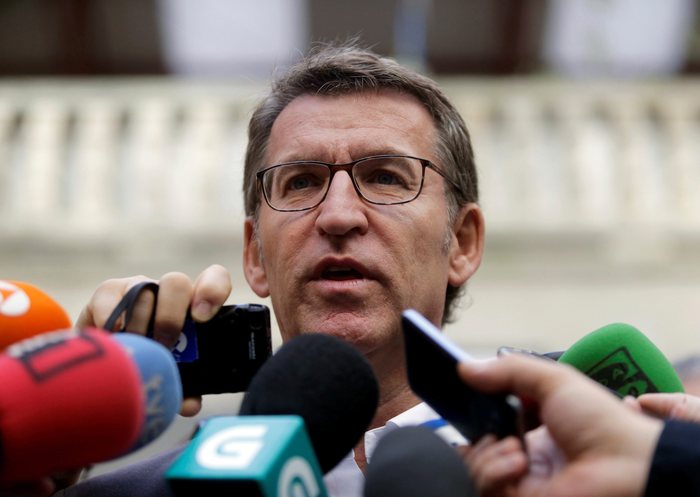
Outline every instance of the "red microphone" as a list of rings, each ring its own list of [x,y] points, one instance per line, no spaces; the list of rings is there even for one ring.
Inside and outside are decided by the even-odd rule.
[[[0,352],[13,343],[38,334],[69,328],[72,326],[70,318],[64,309],[52,298],[40,289],[28,283],[6,280],[0,280]]]
[[[96,329],[66,330],[41,334],[11,345],[0,356],[0,482],[12,483],[37,479],[59,471],[72,470],[121,456],[131,448],[140,434],[145,413],[145,402],[138,368],[124,348],[106,332]]]

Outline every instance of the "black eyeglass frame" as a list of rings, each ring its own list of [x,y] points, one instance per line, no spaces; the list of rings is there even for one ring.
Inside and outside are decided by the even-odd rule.
[[[265,168],[257,172],[256,176],[258,187],[269,207],[278,212],[299,212],[313,209],[322,203],[326,197],[335,174],[338,170],[348,171],[354,188],[360,198],[371,204],[378,205],[398,205],[408,203],[416,199],[422,191],[425,175],[425,169],[429,168],[433,170],[441,176],[451,185],[459,191],[459,185],[447,175],[448,174],[429,160],[409,155],[395,154],[383,154],[363,157],[347,163],[335,164],[314,160],[304,160],[292,161],[273,165]],[[371,200],[364,196],[357,184],[353,171],[356,165],[368,160],[381,159],[386,158],[401,158],[417,160],[421,163],[422,167],[421,180],[420,185],[414,197],[409,199],[396,202],[379,202]],[[326,189],[323,195],[317,203],[311,206],[298,209],[280,209],[273,206],[268,198],[266,190],[263,185],[263,177],[266,172],[281,167],[296,164],[313,164],[325,166],[330,169],[330,175]]]

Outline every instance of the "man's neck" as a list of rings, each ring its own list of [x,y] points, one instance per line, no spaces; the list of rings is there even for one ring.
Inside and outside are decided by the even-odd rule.
[[[380,401],[375,415],[371,423],[368,428],[368,430],[385,426],[389,420],[420,403],[420,399],[411,391],[407,384],[403,387],[397,385],[392,388],[385,388],[380,383]],[[354,448],[354,458],[356,463],[360,470],[364,472],[366,467],[365,439],[363,435]],[[385,395],[384,392],[389,392],[389,395]]]
[[[389,387],[380,384],[380,398],[376,413],[368,429],[371,429],[384,426],[387,421],[420,403],[420,399],[414,394],[405,381],[398,384],[394,384]]]
[[[420,403],[420,399],[413,393],[409,386],[406,373],[403,364],[397,367],[388,366],[388,362],[369,358],[379,383],[379,401],[375,415],[367,430],[383,427],[391,419]],[[366,465],[366,458],[364,442],[364,436],[358,442],[354,451],[355,461],[359,468],[364,472]]]
[[[402,358],[403,352],[397,353],[397,349],[402,350],[400,345],[396,347],[386,347],[380,351],[375,351],[367,356],[379,385],[379,399],[376,413],[368,429],[384,426],[389,419],[420,403],[420,399],[413,393],[409,386],[405,362]]]

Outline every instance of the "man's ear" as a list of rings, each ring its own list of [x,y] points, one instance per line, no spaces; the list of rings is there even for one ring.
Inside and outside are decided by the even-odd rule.
[[[480,265],[484,247],[484,219],[480,207],[475,203],[470,203],[461,208],[453,226],[452,240],[449,251],[449,262],[450,268],[448,280],[452,286],[458,287],[465,283],[476,271]]]
[[[269,287],[262,258],[260,245],[254,227],[254,219],[248,216],[245,221],[244,230],[244,241],[243,260],[245,277],[250,287],[259,297],[264,298],[269,297]]]

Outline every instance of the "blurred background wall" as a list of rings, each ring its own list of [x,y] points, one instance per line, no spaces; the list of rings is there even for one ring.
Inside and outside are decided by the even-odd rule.
[[[641,328],[672,360],[700,350],[700,2],[696,0],[176,0],[3,0],[0,4],[0,246],[0,278],[30,281],[52,294],[76,318],[97,284],[106,278],[142,274],[154,277],[175,269],[193,276],[211,263],[221,263],[232,271],[235,289],[230,302],[261,302],[247,287],[241,272],[242,197],[241,182],[247,118],[274,73],[292,62],[313,43],[356,36],[363,43],[437,78],[461,111],[473,136],[487,226],[486,254],[482,267],[470,283],[459,319],[445,331],[475,355],[491,356],[501,344],[545,351],[563,349],[588,332],[611,322],[624,321]],[[206,398],[204,416],[217,412],[235,412],[237,396]],[[194,421],[181,419],[164,445],[187,434]]]

